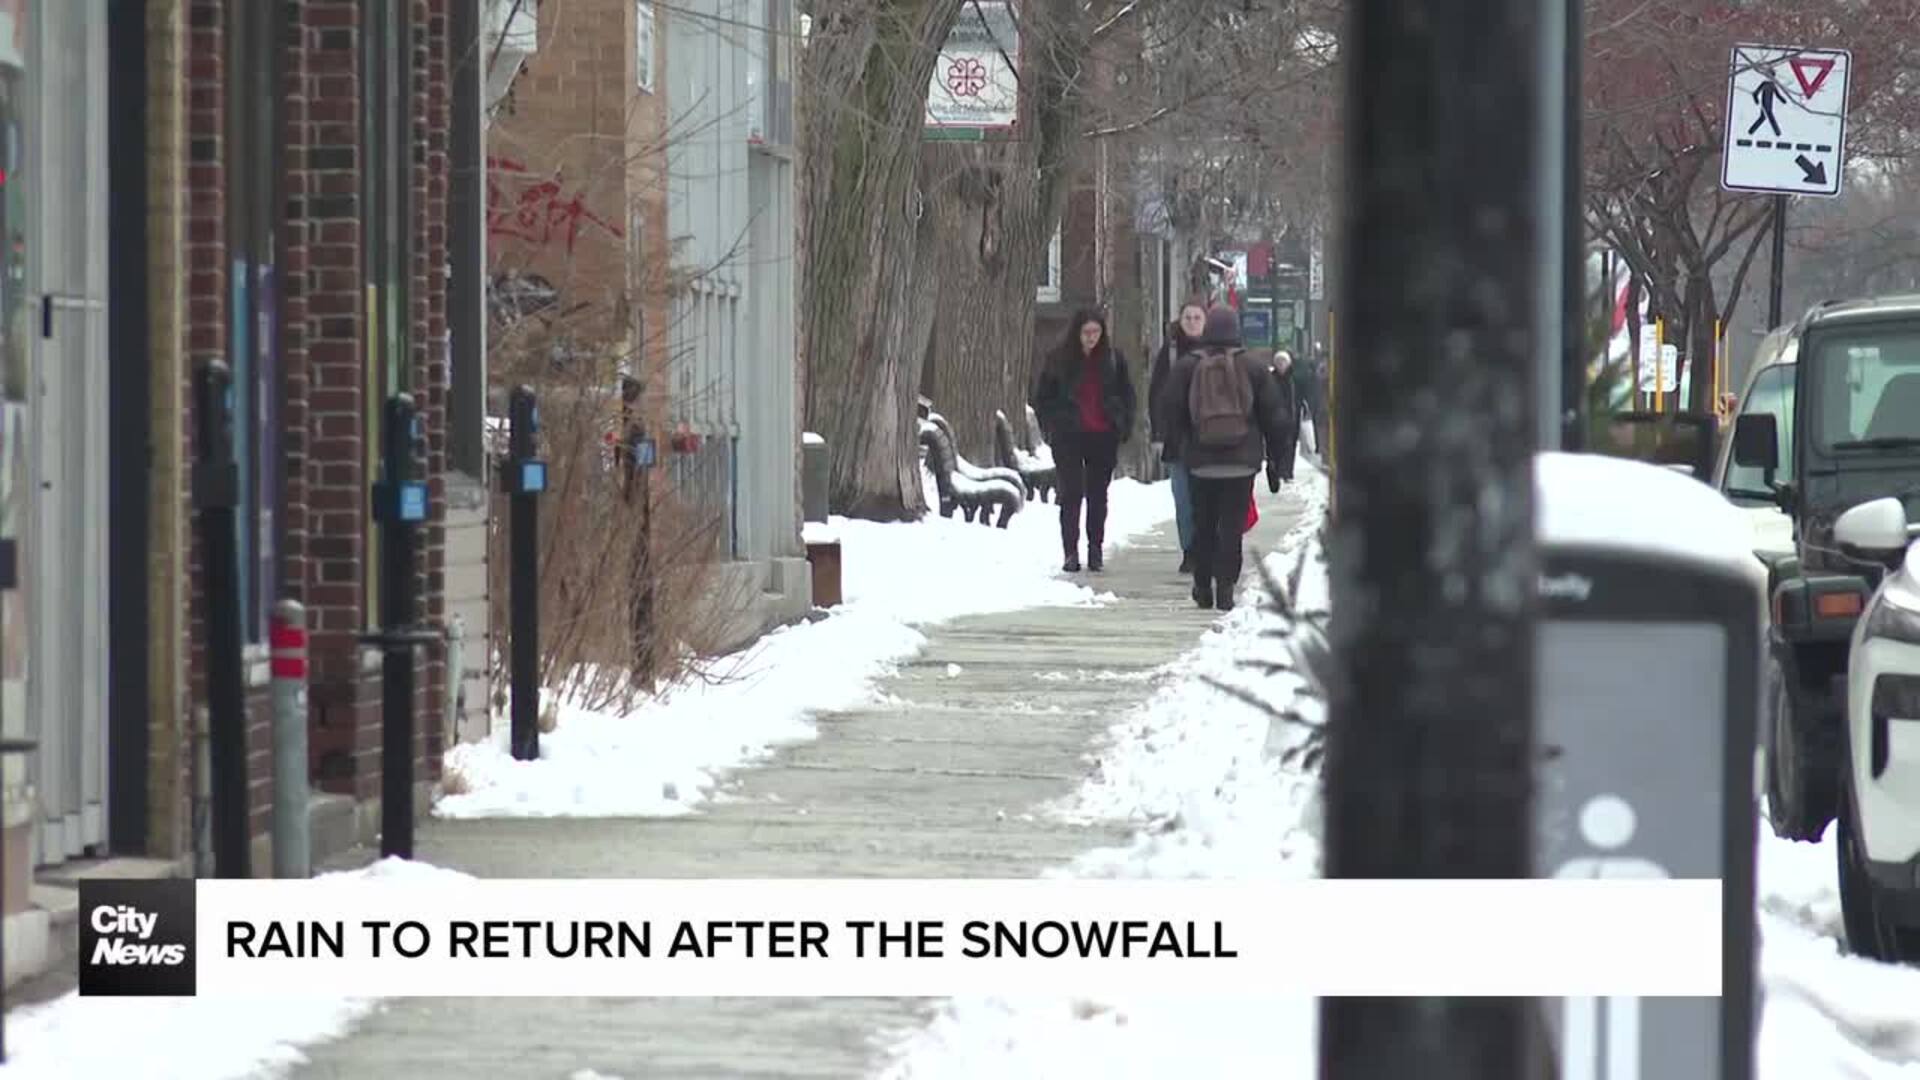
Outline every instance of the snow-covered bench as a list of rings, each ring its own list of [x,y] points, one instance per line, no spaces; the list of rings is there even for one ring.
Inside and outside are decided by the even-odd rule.
[[[1010,470],[984,470],[966,463],[955,451],[950,428],[936,414],[920,422],[920,441],[927,451],[927,469],[933,476],[939,496],[941,517],[951,517],[956,509],[963,511],[965,521],[995,524],[989,513],[995,507],[1001,509],[997,525],[1004,529],[1025,503],[1024,483]]]
[[[1050,450],[1042,441],[1037,452],[1024,447],[1017,441],[1012,425],[1005,412],[997,410],[994,415],[996,464],[1001,467],[1013,469],[1021,476],[1029,499],[1046,501],[1057,486],[1057,474]]]

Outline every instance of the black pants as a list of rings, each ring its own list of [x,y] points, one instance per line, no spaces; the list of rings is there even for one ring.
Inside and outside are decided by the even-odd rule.
[[[1242,572],[1243,537],[1255,476],[1219,478],[1195,475],[1190,478],[1193,519],[1192,573],[1197,586],[1211,585],[1217,595],[1224,592],[1230,596]]]
[[[1061,435],[1052,443],[1057,473],[1061,534],[1064,553],[1071,559],[1079,556],[1081,507],[1085,502],[1086,532],[1090,553],[1102,549],[1108,508],[1108,489],[1117,463],[1118,439],[1116,434],[1108,432]]]

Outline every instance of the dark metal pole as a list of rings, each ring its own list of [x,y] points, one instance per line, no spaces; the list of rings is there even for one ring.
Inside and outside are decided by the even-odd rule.
[[[385,411],[384,490],[388,503],[382,530],[382,620],[385,631],[394,637],[386,643],[383,664],[382,781],[382,855],[412,859],[414,844],[414,644],[406,639],[416,617],[415,530],[424,513],[424,490],[412,482],[417,413],[411,396],[403,393],[390,397]]]
[[[197,463],[193,482],[200,527],[206,627],[206,681],[214,875],[220,878],[250,878],[250,851],[245,700],[238,535],[239,474],[234,455],[233,390],[229,366],[218,360],[204,363],[196,374]]]
[[[528,490],[521,471],[534,460],[538,419],[536,398],[530,386],[516,386],[510,397],[510,484],[511,513],[510,534],[510,623],[511,747],[514,759],[530,761],[539,758],[539,711],[540,707],[538,513],[537,492]]]
[[[1584,211],[1583,96],[1584,21],[1582,0],[1564,0],[1564,22],[1563,221],[1566,264],[1563,286],[1562,332],[1563,344],[1561,448],[1570,451],[1585,450],[1587,440],[1587,391],[1591,343],[1585,315],[1588,259]]]
[[[1473,20],[1435,18],[1423,0],[1357,0],[1343,45],[1347,64],[1346,255],[1338,262],[1345,284],[1335,423],[1342,444],[1332,551],[1335,668],[1325,777],[1327,877],[1524,879],[1532,874],[1533,636],[1537,566],[1532,529],[1538,358],[1562,346],[1542,329],[1536,229],[1562,227],[1537,215],[1547,155],[1531,117],[1563,106],[1561,88],[1540,83],[1540,14],[1534,0],[1487,0]],[[1324,1080],[1489,1080],[1534,1076],[1537,1004],[1523,999],[1338,999],[1321,1004],[1320,1075]]]
[[[1786,249],[1786,227],[1788,195],[1775,195],[1774,199],[1770,294],[1768,327],[1773,330],[1783,323],[1784,268]]]

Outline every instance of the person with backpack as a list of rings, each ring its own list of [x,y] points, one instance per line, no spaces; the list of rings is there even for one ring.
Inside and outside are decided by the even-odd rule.
[[[1199,607],[1230,612],[1243,566],[1242,539],[1253,496],[1253,483],[1264,462],[1269,491],[1278,493],[1282,480],[1291,480],[1297,425],[1289,395],[1284,393],[1272,365],[1249,355],[1243,347],[1237,314],[1221,308],[1209,313],[1199,345],[1174,363],[1157,404],[1167,422],[1167,439],[1177,444],[1191,476],[1194,523],[1192,597]]]
[[[1167,441],[1166,432],[1167,424],[1160,406],[1163,388],[1174,361],[1197,344],[1204,331],[1208,308],[1202,299],[1195,298],[1182,307],[1178,320],[1169,326],[1166,339],[1154,359],[1150,369],[1148,398],[1150,439],[1167,469],[1175,507],[1176,532],[1183,552],[1178,574],[1190,574],[1192,570],[1192,517],[1189,475],[1181,460],[1178,445]]]
[[[1061,345],[1046,358],[1029,402],[1054,453],[1058,482],[1058,499],[1065,572],[1079,572],[1081,510],[1084,501],[1088,570],[1103,571],[1108,488],[1118,461],[1118,450],[1131,434],[1137,407],[1136,393],[1123,356],[1111,343],[1105,318],[1095,310],[1077,312]]]

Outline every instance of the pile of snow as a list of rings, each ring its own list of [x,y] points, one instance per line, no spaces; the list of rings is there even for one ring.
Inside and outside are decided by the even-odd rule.
[[[1760,927],[1763,937],[1761,974],[1767,997],[1757,1056],[1761,1080],[1824,1080],[1829,1077],[1867,1080],[1920,1078],[1920,970],[1874,962],[1844,953],[1833,830],[1820,845],[1778,840],[1763,820],[1759,855]]]
[[[460,782],[434,809],[442,817],[670,816],[688,813],[713,795],[726,771],[763,759],[778,745],[813,737],[812,715],[875,703],[874,684],[925,647],[924,627],[959,617],[1047,606],[1094,606],[1114,599],[1094,590],[1098,577],[1062,578],[1057,509],[1035,502],[1003,530],[935,516],[913,523],[882,524],[835,517],[825,526],[809,526],[810,536],[831,537],[841,543],[843,604],[818,621],[782,628],[623,716],[590,711],[546,695],[557,716],[556,729],[542,736],[540,760],[518,763],[507,751],[502,730],[491,743],[461,745],[447,752],[447,768]],[[1173,517],[1169,486],[1121,479],[1111,486],[1107,547],[1115,550]]]
[[[1275,730],[1270,715],[1212,686],[1210,679],[1252,690],[1279,706],[1300,687],[1300,680],[1245,670],[1247,659],[1270,655],[1278,643],[1258,636],[1272,617],[1258,607],[1262,592],[1256,577],[1239,607],[1219,621],[1194,650],[1164,671],[1162,685],[1142,707],[1116,724],[1090,781],[1051,812],[1071,820],[1132,822],[1136,835],[1126,846],[1091,852],[1053,874],[1068,877],[1299,879],[1318,873],[1314,820],[1316,783],[1277,765],[1270,744],[1286,744],[1296,733]],[[1311,1077],[1315,1073],[1317,1014],[1312,998],[1239,996],[1208,1000],[1111,996],[1093,1000],[986,997],[947,1000],[923,1029],[887,1035],[887,1080],[937,1080],[981,1076],[1035,1078],[1080,1075],[1111,1077],[1238,1076]],[[1294,489],[1305,505],[1302,521],[1281,543],[1267,564],[1282,580],[1309,546],[1325,511],[1326,479],[1315,470],[1301,469]],[[1304,598],[1324,603],[1326,583],[1318,563],[1310,559],[1300,587]]]
[[[1764,587],[1765,575],[1754,556],[1754,524],[1718,491],[1692,477],[1656,465],[1595,454],[1542,453],[1536,457],[1536,526],[1541,542],[1571,547],[1596,546],[1725,568],[1750,577]]]
[[[0,1070],[5,1080],[115,1080],[132,1076],[150,1080],[235,1080],[281,1076],[309,1061],[299,1048],[341,1037],[378,1005],[376,999],[324,997],[300,998],[82,998],[72,993],[47,1003],[14,1009],[5,1017],[7,1060]],[[390,858],[358,871],[318,876],[316,882],[378,880],[404,884],[435,879],[473,880],[468,875],[420,863]]]

